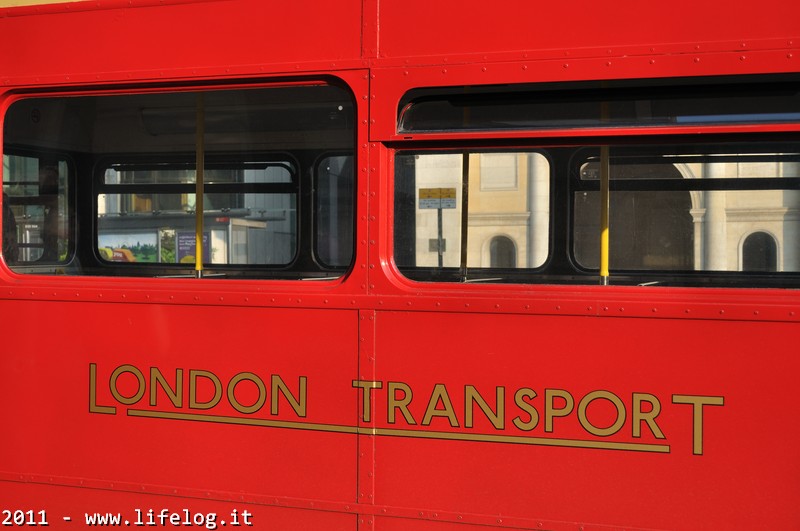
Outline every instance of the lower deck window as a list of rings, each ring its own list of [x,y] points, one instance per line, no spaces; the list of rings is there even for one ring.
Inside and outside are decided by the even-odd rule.
[[[304,81],[271,86],[208,90],[187,90],[53,97],[24,97],[12,102],[3,120],[3,253],[6,263],[17,273],[134,276],[200,276],[304,279],[342,276],[354,259],[355,196],[355,108],[350,91],[330,83]]]
[[[600,147],[541,146],[531,151],[482,152],[399,152],[395,161],[395,253],[397,266],[408,277],[419,280],[563,283],[597,282],[600,267],[601,245],[601,166],[607,163],[609,178],[609,260],[611,281],[623,284],[793,286],[800,283],[800,154],[797,143],[790,140],[774,142],[752,141],[689,142],[659,145],[627,143],[609,146],[607,160],[602,160]],[[446,189],[453,199],[432,206],[427,197],[433,189]]]

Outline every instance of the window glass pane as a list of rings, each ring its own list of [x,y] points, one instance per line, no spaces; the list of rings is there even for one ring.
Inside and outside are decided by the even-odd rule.
[[[402,99],[397,131],[409,133],[456,131],[496,131],[579,128],[600,128],[634,126],[665,126],[800,122],[800,84],[796,79],[778,77],[769,82],[748,82],[740,78],[693,81],[686,80],[673,85],[659,85],[654,82],[614,81],[561,84],[557,83],[526,86],[462,87],[456,90],[418,89],[410,92]]]
[[[427,278],[414,273],[414,269],[456,270],[461,280],[477,279],[497,274],[499,270],[515,270],[534,269],[543,265],[548,257],[550,205],[550,165],[542,154],[534,152],[459,152],[455,153],[400,153],[395,160],[395,260],[400,269],[415,278]],[[428,278],[437,278],[434,271]]]
[[[354,162],[352,156],[335,156],[323,158],[317,167],[316,205],[317,215],[317,230],[316,247],[319,260],[324,264],[336,267],[348,266],[352,262],[354,237],[352,220],[355,214]]]
[[[105,184],[194,184],[196,180],[195,162],[185,163],[182,168],[176,162],[145,165],[138,164],[114,164],[106,170],[104,177]],[[248,163],[242,162],[237,164],[235,168],[227,167],[205,167],[204,172],[204,183],[209,184],[232,183],[291,183],[295,171],[291,163]]]
[[[622,191],[612,193],[610,203],[610,267],[612,271],[629,269],[686,270],[693,268],[694,234],[689,193],[664,191],[658,192]],[[578,264],[589,269],[598,269],[600,250],[599,244],[600,192],[585,191],[575,194],[573,235],[575,257]]]
[[[769,179],[798,177],[796,169],[800,160],[800,153],[723,154],[717,153],[693,154],[631,154],[629,149],[623,153],[618,152],[614,154],[610,176],[611,180],[644,180],[653,179],[752,178]],[[580,179],[588,181],[600,179],[600,169],[599,156],[592,156],[580,166]]]
[[[3,205],[4,217],[3,246],[5,261],[10,264],[26,264],[65,263],[70,259],[69,238],[69,167],[66,160],[56,157],[47,157],[3,155]]]
[[[610,165],[610,267],[612,271],[641,270],[706,271],[756,271],[799,272],[800,266],[800,155],[790,151],[792,145],[733,144],[729,146],[690,146],[691,152],[706,149],[705,153],[684,154],[685,146],[611,148]],[[597,269],[599,260],[599,164],[596,155],[579,165],[579,181],[572,196],[573,220],[573,251],[576,262],[586,269]],[[779,153],[762,151],[770,147],[787,149]]]
[[[195,263],[195,194],[182,194],[149,194],[143,199],[139,194],[101,194],[98,198],[98,256],[105,261],[140,262],[170,264]],[[204,264],[241,264],[286,265],[292,261],[296,253],[296,197],[292,194],[222,194],[206,193],[203,200],[207,207],[204,217]],[[183,205],[184,208],[157,210],[139,207],[147,205]]]

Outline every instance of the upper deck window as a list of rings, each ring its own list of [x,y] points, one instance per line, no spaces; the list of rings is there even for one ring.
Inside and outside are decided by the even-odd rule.
[[[727,83],[721,80],[664,84],[636,82],[595,82],[565,85],[556,83],[519,86],[465,87],[459,90],[421,89],[409,92],[401,103],[397,129],[401,133],[422,133],[538,130],[580,128],[648,127],[740,124],[800,122],[800,81],[781,78],[768,83]]]
[[[317,82],[249,88],[155,92],[133,92],[128,94],[32,97],[13,102],[4,118],[4,209],[13,213],[17,233],[8,232],[3,238],[26,238],[15,243],[16,255],[5,259],[16,272],[167,276],[194,275],[193,271],[227,277],[308,278],[340,276],[353,261],[355,185],[354,180],[355,110],[350,92],[338,86]],[[47,180],[47,171],[58,177]]]

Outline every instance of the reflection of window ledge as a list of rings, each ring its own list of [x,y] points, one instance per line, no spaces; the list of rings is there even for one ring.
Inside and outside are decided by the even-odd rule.
[[[795,221],[800,220],[800,211],[796,209],[782,208],[761,209],[757,208],[748,208],[736,209],[726,208],[726,219],[728,222],[737,221],[787,221],[791,220]]]
[[[520,213],[493,213],[469,214],[469,226],[528,226],[530,218],[530,212],[524,212]]]

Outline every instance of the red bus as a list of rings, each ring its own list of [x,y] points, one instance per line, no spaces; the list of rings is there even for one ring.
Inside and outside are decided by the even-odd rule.
[[[792,413],[800,362],[800,3],[774,0],[735,6],[719,1],[655,3],[420,1],[96,0],[81,2],[1,2],[0,29],[3,249],[0,265],[0,524],[65,529],[110,525],[290,530],[665,529],[794,529],[800,520],[800,423]]]

